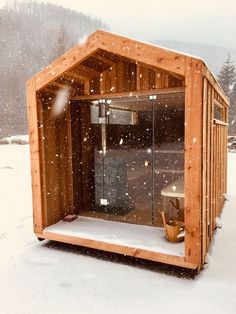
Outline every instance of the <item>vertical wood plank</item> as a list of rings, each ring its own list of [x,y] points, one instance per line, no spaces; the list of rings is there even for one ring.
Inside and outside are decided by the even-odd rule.
[[[124,82],[125,78],[125,71],[124,62],[123,60],[119,60],[117,64],[117,86],[118,92],[121,92],[125,91],[125,86]]]
[[[28,112],[29,134],[30,150],[31,164],[32,186],[33,208],[33,214],[34,232],[40,234],[41,234],[43,230],[42,201],[41,180],[40,173],[40,157],[39,142],[38,119],[37,105],[35,85],[35,80],[33,79],[27,82],[27,106]]]
[[[39,144],[40,158],[41,156],[40,163],[40,170],[41,184],[42,206],[43,214],[42,212],[43,222],[43,226],[47,226],[47,220],[48,222],[47,213],[46,190],[46,174],[45,165],[46,167],[45,161],[45,157],[44,128],[44,121],[43,117],[44,107],[43,100],[45,98],[41,92],[40,94],[36,95],[37,105],[38,118],[39,132]]]
[[[202,98],[202,62],[192,59],[186,63],[186,82],[185,105],[185,126],[186,124],[185,133],[185,227],[186,231],[185,246],[185,255],[186,261],[195,263],[201,265],[201,216],[202,179]]]
[[[214,109],[213,105],[214,95],[214,91],[213,87],[209,84],[209,97],[210,123],[210,146],[211,144],[210,153],[210,219],[210,225],[209,229],[210,235],[209,233],[210,241],[211,241],[213,234],[213,221],[214,203],[214,121],[214,113],[213,109]]]
[[[72,128],[71,109],[71,103],[69,102],[66,113],[66,121],[67,141],[67,184],[68,198],[66,210],[67,210],[67,214],[74,214],[74,205],[73,194],[74,196],[73,187],[73,166],[72,161],[73,163],[72,154],[72,133],[71,126]]]
[[[85,95],[89,95],[90,93],[90,81],[88,81],[84,83],[84,93]]]
[[[144,90],[148,90],[149,88],[149,69],[146,67],[142,65],[141,70],[142,77],[141,78],[141,89]]]
[[[202,217],[201,221],[202,231],[201,230],[202,236],[202,263],[204,262],[207,249],[207,226],[208,204],[208,194],[207,196],[208,191],[207,188],[208,184],[207,161],[207,154],[208,150],[207,143],[207,133],[208,119],[207,112],[208,108],[207,97],[207,81],[204,77],[203,84],[203,118],[202,116],[203,124],[203,130],[202,155],[203,153],[202,159],[203,157],[202,164]]]
[[[206,142],[207,148],[207,171],[206,169],[207,175],[207,204],[207,215],[206,219],[207,219],[206,225],[207,229],[207,249],[208,249],[210,242],[211,233],[209,232],[210,230],[210,226],[211,222],[210,218],[211,212],[211,174],[211,161],[212,147],[211,143],[212,125],[212,120],[211,99],[211,86],[207,80],[206,79],[207,83],[207,144]]]
[[[141,76],[140,78],[141,72],[141,67],[140,63],[137,63],[136,68],[136,90],[139,91],[141,90]]]
[[[117,66],[114,64],[111,68],[111,73],[110,77],[111,81],[111,86],[110,91],[113,93],[117,92]]]
[[[212,147],[213,151],[212,166],[212,196],[211,200],[212,204],[211,219],[211,238],[212,240],[214,229],[214,222],[215,204],[216,201],[215,196],[215,182],[216,172],[215,174],[216,168],[215,166],[216,162],[216,157],[214,153],[215,152],[216,144],[216,127],[213,122],[213,142]]]
[[[130,89],[131,91],[135,91],[136,89],[136,76],[137,78],[136,71],[136,65],[135,63],[131,63],[129,64],[130,80]]]
[[[60,182],[61,172],[58,168],[61,162],[60,142],[59,141],[61,132],[58,137],[58,131],[62,132],[62,128],[58,128],[57,125],[56,120],[52,114],[55,98],[44,100],[43,120],[44,124],[43,128],[44,136],[44,140],[43,144],[45,148],[44,150],[45,170],[46,192],[44,197],[47,204],[47,221],[45,222],[45,226],[48,226],[57,222],[61,219],[61,214],[59,208],[61,204],[60,197],[61,199],[61,189]]]
[[[158,89],[156,88],[161,88],[162,87],[161,80],[162,82],[161,77],[161,73],[159,72],[155,72],[155,77],[156,75],[155,80],[155,88]]]
[[[83,210],[87,210],[91,207],[94,202],[95,184],[94,171],[93,173],[94,165],[94,141],[91,126],[91,120],[90,105],[89,103],[83,104],[80,108],[81,142],[80,144],[81,148],[82,175],[83,195]]]
[[[83,181],[82,162],[81,164],[82,158],[82,144],[81,135],[82,137],[81,130],[81,106],[78,101],[73,101],[71,107],[71,126],[72,148],[72,164],[73,186],[73,201],[74,211],[77,215],[83,208]]]
[[[106,83],[105,78],[106,80],[105,76],[105,72],[102,72],[100,75],[100,94],[104,94],[106,91]]]

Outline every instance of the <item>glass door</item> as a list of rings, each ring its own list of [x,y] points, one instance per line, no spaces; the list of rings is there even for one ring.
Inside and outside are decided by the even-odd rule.
[[[115,220],[133,223],[148,224],[152,224],[153,181],[153,105],[150,100],[139,99],[135,98],[125,98],[110,100],[102,100],[94,101],[91,106],[91,112],[92,122],[100,126],[97,130],[100,134],[96,134],[100,139],[100,146],[94,151],[95,167],[95,206],[98,211],[115,216]]]

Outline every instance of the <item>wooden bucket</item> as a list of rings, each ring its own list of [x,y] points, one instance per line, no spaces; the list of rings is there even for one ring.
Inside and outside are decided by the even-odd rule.
[[[164,211],[161,212],[161,213],[165,230],[167,240],[171,242],[180,242],[184,240],[184,235],[180,237],[180,234],[183,230],[184,232],[184,223],[180,221],[176,220],[174,220],[167,222],[166,220],[166,216]]]

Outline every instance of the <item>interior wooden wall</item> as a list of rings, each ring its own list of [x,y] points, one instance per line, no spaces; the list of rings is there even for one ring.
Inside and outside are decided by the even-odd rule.
[[[215,220],[220,214],[224,204],[225,198],[225,194],[227,190],[227,135],[228,129],[227,125],[228,109],[227,105],[220,96],[207,78],[204,78],[203,85],[203,173],[202,196],[202,257],[204,261],[216,226]],[[226,121],[221,121],[214,119],[214,106],[217,102],[222,108],[224,112],[222,118]]]
[[[129,62],[121,59],[118,63],[110,67],[106,70],[101,73],[99,78],[100,84],[96,84],[96,79],[88,81],[85,85],[87,86],[84,93],[85,95],[96,94],[107,94],[111,93],[120,92],[144,91],[161,88],[176,87],[184,86],[184,78],[177,78],[167,72],[159,70],[155,68],[148,67],[142,64]]]
[[[38,93],[38,102],[39,114],[42,126],[39,130],[41,135],[40,140],[40,144],[42,153],[41,164],[42,181],[44,182],[42,191],[44,207],[43,214],[45,226],[55,223],[61,219],[66,213],[77,212],[82,207],[89,208],[94,197],[92,197],[94,185],[93,176],[90,172],[91,166],[94,162],[91,150],[93,148],[92,137],[89,130],[87,120],[89,117],[89,105],[78,106],[78,99],[85,97],[107,95],[115,95],[123,93],[153,91],[160,89],[184,87],[184,77],[150,66],[140,63],[136,63],[124,58],[114,55],[104,55],[101,51],[87,59],[82,63],[69,72],[65,72],[60,78],[46,86],[43,90]],[[52,116],[52,111],[53,103],[58,92],[63,88],[67,88],[69,92],[71,104],[66,107],[66,111],[56,118]],[[78,160],[82,160],[83,167],[72,167]],[[83,149],[79,150],[79,148],[82,142]],[[90,191],[86,188],[88,184],[90,187]]]
[[[103,56],[100,52],[97,56],[96,54],[89,58],[69,72],[64,73],[62,76],[55,81],[49,84],[44,90],[54,93],[66,86],[69,87],[70,91],[71,97],[107,94],[112,94],[124,92],[145,91],[154,90],[163,88],[184,87],[184,77],[173,73],[162,70],[158,68],[140,63],[136,63],[114,55],[115,60],[108,59],[108,57]]]
[[[94,193],[95,188],[94,181],[94,147],[93,136],[91,126],[90,107],[90,103],[79,104],[78,101],[73,101],[71,108],[71,130],[72,152],[73,187],[74,212],[78,214],[80,210],[91,207],[94,202]]]
[[[42,194],[43,192],[43,226],[45,227],[55,223],[62,219],[65,215],[73,212],[73,201],[72,166],[71,145],[70,134],[71,130],[70,115],[70,106],[68,105],[65,110],[59,116],[54,116],[52,112],[55,99],[54,99],[52,95],[39,93],[38,96],[38,105],[41,109],[38,125],[40,132],[40,149],[42,158],[41,159],[41,174],[43,185]]]

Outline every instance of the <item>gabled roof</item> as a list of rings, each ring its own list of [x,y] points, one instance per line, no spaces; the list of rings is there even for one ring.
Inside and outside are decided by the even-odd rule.
[[[61,76],[64,72],[68,71],[101,49],[116,54],[134,61],[135,62],[140,62],[149,65],[184,76],[193,62],[202,64],[209,79],[214,80],[214,84],[223,94],[225,96],[217,81],[205,64],[201,58],[156,45],[143,42],[128,38],[103,30],[97,30],[88,37],[85,43],[76,45],[60,57],[54,61],[42,71],[35,75],[35,86],[36,90],[40,90]]]
[[[120,55],[127,58],[161,68],[165,70],[173,72],[177,74],[184,75],[185,69],[186,58],[190,58],[189,56],[164,48],[130,39],[102,30],[98,30],[87,38],[86,42],[82,45],[78,44],[54,61],[47,67],[35,76],[36,82],[36,89],[40,89],[47,85],[51,81],[55,80],[57,78],[63,73],[83,61],[98,50],[101,49]]]

